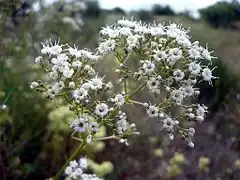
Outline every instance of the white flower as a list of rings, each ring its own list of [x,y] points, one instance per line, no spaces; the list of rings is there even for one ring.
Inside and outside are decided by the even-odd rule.
[[[115,97],[111,99],[113,103],[114,101],[116,105],[120,107],[120,106],[124,105],[125,101],[125,98],[123,94],[119,94],[115,95]]]
[[[82,66],[82,62],[78,61],[74,61],[73,63],[72,61],[72,67],[76,69],[83,67]]]
[[[54,46],[50,47],[49,53],[53,55],[57,55],[61,53],[62,51],[62,47],[60,45],[56,44]]]
[[[202,52],[202,54],[203,58],[209,61],[211,61],[212,57],[211,54],[212,53],[207,50],[209,49],[204,49]]]
[[[57,57],[58,60],[61,61],[67,61],[68,60],[68,56],[65,54],[59,54]]]
[[[65,172],[66,175],[70,175],[73,171],[73,168],[71,166],[67,166],[69,167],[66,167]]]
[[[91,86],[91,82],[85,82],[87,83],[83,83],[81,86],[81,88],[84,88],[85,90],[89,90]]]
[[[102,89],[103,84],[102,79],[104,78],[100,78],[97,76],[93,78],[89,81],[90,84],[90,88],[93,90],[97,90]]]
[[[206,112],[207,112],[207,107],[205,106],[198,105],[198,108],[196,110],[196,115],[199,116],[200,116],[204,117]]]
[[[180,81],[183,80],[183,79],[185,76],[184,72],[182,70],[178,69],[179,70],[176,70],[173,72],[174,78],[176,81]]]
[[[86,169],[88,165],[87,159],[85,158],[80,158],[79,163],[79,165],[82,169]]]
[[[116,42],[115,41],[110,39],[111,40],[108,40],[99,44],[98,50],[100,54],[105,54],[106,52],[110,52],[114,50],[115,48]]]
[[[99,130],[99,124],[97,122],[94,122],[90,123],[90,130],[93,132],[98,132]]]
[[[150,28],[150,32],[152,36],[161,36],[165,34],[165,33],[162,27],[160,26],[156,27],[152,27]]]
[[[147,113],[149,117],[158,117],[158,113],[159,111],[157,107],[152,105],[150,105],[147,110]]]
[[[70,83],[69,81],[68,87],[70,88],[74,88],[75,86],[75,84],[72,80]]]
[[[74,73],[74,70],[72,69],[66,68],[63,72],[63,76],[66,78],[71,78]]]
[[[160,80],[159,82],[158,78],[152,77],[147,81],[147,86],[151,92],[158,94],[160,93],[160,86],[159,88],[160,84]]]
[[[86,131],[88,127],[88,122],[87,118],[81,117],[78,118],[71,123],[70,127],[74,129],[74,131],[79,132],[81,133]]]
[[[165,51],[156,51],[154,55],[153,54],[154,59],[158,62],[166,59],[167,57],[167,55]]]
[[[119,20],[118,19],[117,24],[128,27],[134,27],[138,24],[134,21],[132,21],[125,19],[120,19],[122,20]]]
[[[43,59],[42,56],[39,56],[35,58],[35,62],[36,64],[40,64],[42,59]]]
[[[178,43],[179,44],[185,47],[190,47],[191,45],[191,43],[187,37],[183,36],[178,36],[176,39],[176,40]]]
[[[35,81],[33,81],[32,83],[31,81],[30,88],[33,89],[34,89],[38,87],[39,85],[39,83]]]
[[[184,96],[182,91],[180,90],[173,90],[171,93],[171,98],[177,103],[182,103]]]
[[[120,119],[122,120],[119,120],[115,123],[117,123],[117,133],[121,135],[122,134],[127,131],[130,127],[130,124],[124,119]]]
[[[48,44],[46,44],[42,43],[42,47],[43,46],[41,50],[41,53],[44,54],[49,54],[50,52],[50,48]]]
[[[194,88],[191,86],[185,86],[187,87],[183,87],[182,89],[184,93],[184,95],[190,97],[194,95]]]
[[[143,60],[142,69],[143,69],[145,73],[150,73],[154,71],[155,69],[155,64],[152,62],[148,60],[144,61]]]
[[[195,59],[200,59],[201,57],[201,53],[198,49],[194,48],[192,48],[188,50],[189,57]]]
[[[163,122],[163,128],[167,129],[166,130],[171,132],[172,131],[173,131],[174,126],[179,124],[179,122],[172,119],[173,118],[168,117],[164,119]]]
[[[212,84],[212,79],[216,79],[216,77],[212,76],[212,70],[211,70],[208,68],[204,68],[202,72],[203,79],[206,81],[208,81],[211,86]]]
[[[71,166],[69,167],[75,168],[79,165],[78,164],[76,160],[72,160],[74,161],[70,161],[69,165]]]
[[[128,36],[132,35],[131,30],[131,29],[127,27],[123,27],[119,29],[119,31],[120,35],[127,36]]]
[[[97,105],[95,109],[95,114],[99,116],[103,117],[108,114],[109,109],[107,104],[103,103],[101,103]]]
[[[191,62],[189,65],[188,70],[189,70],[191,74],[196,75],[196,76],[199,75],[200,71],[201,73],[201,68],[200,64],[194,63],[196,62]]]
[[[55,83],[52,87],[52,89],[56,95],[57,94],[64,88],[64,83],[62,81]]]
[[[106,85],[106,88],[111,89],[113,88],[113,86],[112,82],[108,82]]]
[[[56,80],[58,78],[58,74],[57,71],[53,71],[49,72],[49,77],[52,79]]]
[[[85,99],[88,95],[88,91],[84,88],[82,87],[78,89],[73,92],[73,98],[76,100],[81,100]]]
[[[182,50],[178,48],[173,48],[169,50],[169,54],[171,58],[175,61],[176,61],[182,58]]]

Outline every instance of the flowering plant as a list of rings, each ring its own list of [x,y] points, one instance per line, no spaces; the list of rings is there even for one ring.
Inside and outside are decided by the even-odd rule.
[[[123,111],[124,104],[132,104],[141,106],[146,109],[146,113],[149,118],[155,119],[161,123],[160,129],[166,130],[172,140],[176,134],[180,134],[190,147],[194,146],[192,139],[196,129],[189,127],[184,127],[183,122],[185,120],[202,122],[206,115],[207,107],[193,102],[200,93],[196,85],[199,81],[205,81],[212,85],[212,79],[217,78],[212,75],[213,69],[210,69],[212,56],[207,47],[200,46],[198,41],[192,42],[190,40],[189,31],[176,24],[146,24],[126,19],[121,19],[115,25],[103,27],[99,34],[100,38],[99,45],[94,53],[86,49],[79,50],[76,46],[72,47],[67,44],[53,43],[51,41],[42,44],[41,52],[43,56],[36,57],[35,62],[43,67],[48,74],[49,79],[46,83],[40,80],[32,82],[30,87],[44,93],[45,97],[53,100],[58,97],[63,97],[69,105],[71,110],[76,114],[76,118],[69,125],[73,130],[72,137],[82,143],[76,150],[56,176],[56,180],[66,167],[69,162],[73,160],[85,145],[94,141],[110,139],[116,139],[123,143],[128,144],[127,138],[131,135],[135,134],[139,134],[134,123],[129,124],[127,114]],[[109,54],[114,55],[119,63],[119,68],[115,70],[119,77],[118,83],[123,84],[124,91],[116,91],[112,82],[105,82],[104,78],[96,70],[96,63],[102,60]],[[154,104],[150,102],[141,102],[134,96],[145,89],[155,95],[158,104]],[[105,126],[112,130],[112,135],[102,138],[95,138],[95,134],[101,126]],[[137,54],[142,58],[136,62],[138,67],[136,68],[131,67],[131,58]],[[138,84],[136,89],[132,91],[127,88],[129,81],[133,81]],[[176,110],[177,114],[171,115],[171,110]]]

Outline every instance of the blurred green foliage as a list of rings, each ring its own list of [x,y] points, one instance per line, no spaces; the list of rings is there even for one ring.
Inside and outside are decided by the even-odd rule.
[[[169,6],[168,5],[166,6],[162,6],[158,4],[154,4],[152,8],[152,13],[155,15],[165,15],[172,16],[176,14],[173,9]]]
[[[218,2],[215,4],[206,8],[199,10],[200,13],[203,20],[204,20],[208,23],[214,27],[219,28],[219,27],[223,28],[227,28],[231,27],[233,22],[237,20],[240,20],[240,3],[236,1],[237,2],[233,2],[221,1],[223,2]]]

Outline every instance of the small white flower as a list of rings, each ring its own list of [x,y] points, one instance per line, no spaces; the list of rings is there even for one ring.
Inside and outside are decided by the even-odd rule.
[[[124,36],[128,36],[132,35],[131,29],[127,27],[123,27],[119,29],[119,34]]]
[[[68,60],[68,56],[65,54],[59,54],[57,57],[58,60],[63,61],[67,61]]]
[[[158,78],[152,77],[147,81],[147,86],[151,92],[158,94],[160,93],[160,80],[159,82]]]
[[[98,49],[99,53],[102,54],[113,51],[115,48],[116,44],[115,40],[107,40],[107,41],[100,43]]]
[[[166,59],[167,57],[167,55],[165,51],[156,51],[154,55],[153,54],[154,59],[158,62]]]
[[[179,69],[177,70],[176,70],[173,72],[174,78],[176,81],[180,81],[184,79],[185,75],[184,72]]]
[[[113,88],[113,86],[112,82],[108,82],[106,85],[106,88],[111,89]]]
[[[33,89],[37,88],[39,85],[39,83],[35,81],[34,81],[30,84],[30,88]]]
[[[36,64],[40,64],[42,59],[43,59],[42,56],[39,56],[35,58],[35,62]]]
[[[104,78],[100,78],[97,76],[93,78],[89,81],[90,84],[90,88],[93,90],[97,90],[102,89],[103,84],[102,79]]]
[[[90,123],[90,130],[93,132],[98,132],[99,130],[99,124],[97,122],[94,122]]]
[[[209,82],[210,85],[212,85],[212,79],[216,79],[216,77],[212,76],[212,71],[214,71],[209,69],[209,68],[204,68],[202,72],[202,75],[204,80]]]
[[[115,97],[111,99],[113,103],[114,102],[117,106],[121,107],[120,106],[124,105],[125,101],[125,98],[123,94],[118,94],[116,95],[115,96]]]
[[[155,69],[155,64],[152,62],[148,60],[144,61],[143,60],[142,69],[143,69],[145,73],[150,73],[154,71]]]
[[[4,110],[8,107],[7,106],[6,104],[2,104],[1,106],[0,104],[0,109],[3,110]]]
[[[171,93],[171,98],[177,103],[182,103],[184,96],[183,97],[183,92],[180,90],[173,90]]]
[[[74,71],[75,70],[71,69],[66,68],[63,72],[63,76],[66,78],[71,78],[74,73]]]
[[[212,61],[210,60],[214,57],[211,56],[211,52],[208,51],[208,49],[204,49],[202,52],[203,58],[209,61]]]
[[[70,83],[69,81],[68,87],[70,88],[74,88],[75,86],[75,84],[72,80]]]
[[[164,128],[168,131],[172,131],[175,125],[179,124],[179,122],[174,120],[169,117],[168,117],[164,119],[163,122],[163,128]]]
[[[85,82],[87,83],[83,83],[81,86],[81,88],[84,88],[85,90],[89,90],[91,86],[91,83],[89,82]]]
[[[95,111],[96,115],[103,117],[108,114],[109,109],[107,104],[103,103],[101,103],[97,105],[95,109]]]
[[[71,161],[70,161],[69,165],[73,168],[76,168],[78,165],[77,161],[75,160]]]
[[[169,50],[169,54],[174,60],[175,61],[176,61],[182,58],[182,50],[178,48],[174,48]]]
[[[189,68],[190,73],[197,76],[197,74],[198,76],[201,71],[201,68],[200,64],[194,63],[196,62],[191,62],[189,65],[188,70]]]
[[[183,88],[183,91],[186,96],[190,97],[194,95],[194,88],[191,86],[187,86]]]
[[[152,105],[148,107],[147,112],[148,116],[151,117],[158,117],[158,113],[159,111],[157,107],[156,106],[152,106]]]
[[[88,121],[87,119],[83,117],[80,117],[78,118],[72,122],[70,127],[74,129],[74,131],[79,132],[81,133],[86,131],[88,127]]]
[[[79,164],[82,169],[86,169],[88,165],[87,159],[85,158],[80,158],[79,163]]]
[[[88,95],[88,91],[84,88],[82,87],[78,89],[73,92],[73,98],[76,100],[81,100],[85,99]]]
[[[188,50],[189,57],[195,59],[200,59],[201,57],[201,53],[198,49],[194,48],[192,48]]]
[[[44,54],[49,54],[50,52],[50,48],[48,44],[46,44],[42,43],[42,47],[43,46],[41,50],[41,53]]]
[[[62,47],[60,45],[56,44],[54,46],[50,47],[49,53],[53,55],[57,55],[61,53],[62,51]]]
[[[73,171],[73,168],[71,166],[67,166],[69,167],[66,167],[65,172],[66,175],[70,175]]]
[[[78,61],[74,61],[73,63],[72,61],[72,67],[75,69],[81,68],[82,66],[82,62]]]
[[[198,105],[198,108],[196,110],[196,114],[197,116],[201,116],[204,117],[206,112],[207,112],[206,107],[204,106]]]

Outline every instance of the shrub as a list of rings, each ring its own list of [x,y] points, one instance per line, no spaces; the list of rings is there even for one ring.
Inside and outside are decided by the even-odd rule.
[[[156,4],[154,5],[153,5],[152,9],[152,13],[155,15],[175,15],[175,13],[173,9],[169,6],[167,5],[168,6],[163,6]]]
[[[223,28],[227,28],[231,27],[231,24],[233,21],[240,20],[240,4],[238,3],[220,2],[217,3],[204,9],[200,9],[199,12],[203,20],[204,20],[211,25],[216,28],[223,27]]]

